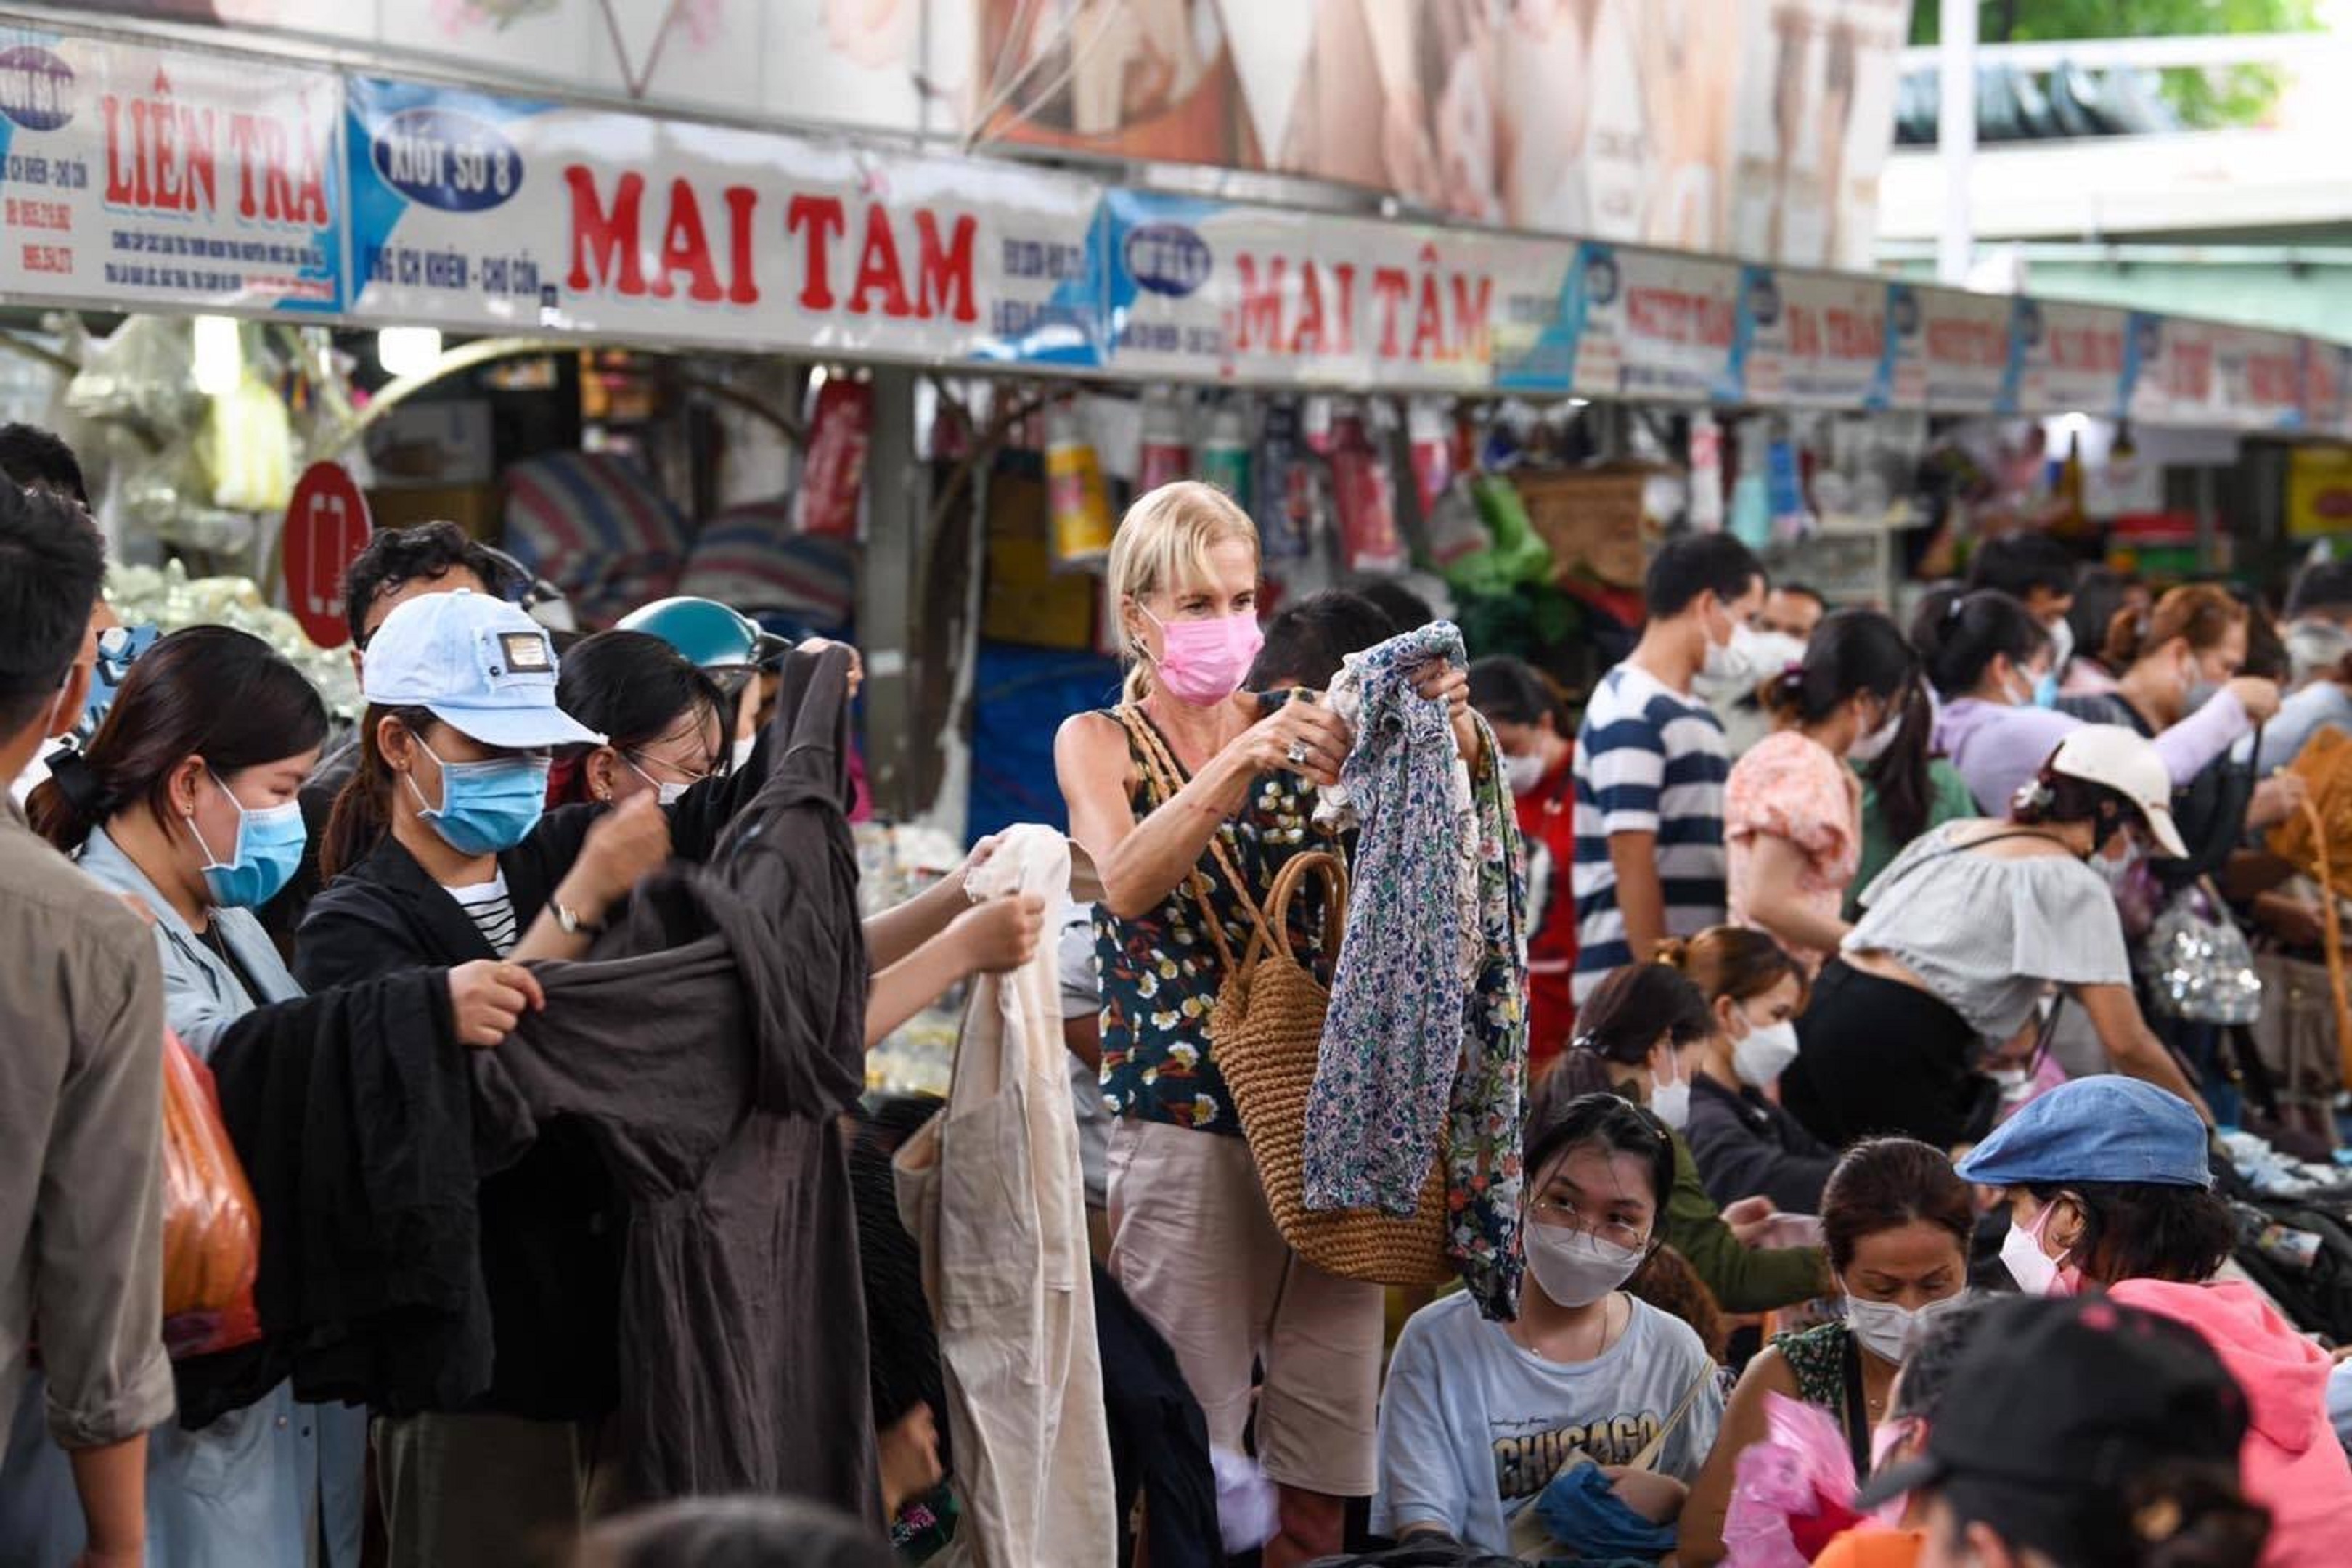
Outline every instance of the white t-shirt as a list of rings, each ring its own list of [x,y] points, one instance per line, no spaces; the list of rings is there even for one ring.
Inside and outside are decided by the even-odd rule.
[[[1509,1556],[1509,1523],[1580,1451],[1601,1466],[1630,1464],[1655,1437],[1696,1384],[1705,1383],[1664,1446],[1654,1469],[1687,1483],[1696,1477],[1713,1446],[1725,1406],[1717,1371],[1696,1332],[1680,1321],[1631,1297],[1632,1318],[1617,1342],[1591,1362],[1565,1365],[1538,1357],[1513,1342],[1503,1325],[1484,1320],[1471,1296],[1456,1293],[1414,1313],[1397,1342],[1380,1410],[1380,1483],[1370,1521],[1374,1532],[1392,1536],[1400,1525],[1437,1524],[1465,1544]]]

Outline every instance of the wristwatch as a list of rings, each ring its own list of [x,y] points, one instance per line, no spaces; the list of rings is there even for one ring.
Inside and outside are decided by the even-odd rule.
[[[583,919],[578,912],[563,903],[557,901],[551,905],[559,930],[566,936],[587,935],[592,937],[602,934],[604,929],[604,925]]]

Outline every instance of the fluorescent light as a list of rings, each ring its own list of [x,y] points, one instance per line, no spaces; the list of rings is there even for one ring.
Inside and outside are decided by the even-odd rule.
[[[198,392],[207,396],[221,396],[236,389],[243,373],[239,323],[233,318],[215,315],[199,315],[193,321],[193,380]]]
[[[380,366],[385,374],[398,378],[422,374],[431,370],[442,354],[442,333],[435,327],[386,327],[378,331],[375,350]]]
[[[1583,397],[1571,397],[1567,400],[1567,406],[1570,408],[1582,408],[1588,406],[1591,400]]]
[[[2092,418],[2088,414],[2077,411],[2067,413],[2061,416],[2058,422],[2060,429],[2067,434],[2078,436],[2091,429]]]

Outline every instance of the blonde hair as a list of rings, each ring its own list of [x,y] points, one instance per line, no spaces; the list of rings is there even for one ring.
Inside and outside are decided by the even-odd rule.
[[[1256,528],[1247,513],[1222,489],[1198,481],[1181,480],[1164,485],[1139,498],[1128,510],[1114,537],[1108,562],[1108,584],[1119,654],[1128,666],[1123,690],[1127,702],[1140,702],[1150,691],[1150,658],[1133,642],[1122,605],[1190,580],[1210,580],[1213,575],[1208,554],[1215,546],[1236,540],[1247,544],[1255,557],[1260,548]]]

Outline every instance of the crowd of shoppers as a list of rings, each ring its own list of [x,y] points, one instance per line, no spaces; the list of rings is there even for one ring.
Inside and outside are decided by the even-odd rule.
[[[2231,1265],[2241,1226],[2217,1192],[2208,1041],[2150,1000],[2131,891],[2239,897],[2250,835],[2299,809],[2304,785],[2268,774],[2352,706],[2352,578],[2309,568],[2268,660],[2259,609],[2202,584],[2143,602],[2038,536],[1991,542],[1907,624],[1781,583],[1727,535],[1671,540],[1651,563],[1640,639],[1579,703],[1551,672],[1464,650],[1410,598],[1333,590],[1261,618],[1258,532],[1223,491],[1179,482],[1137,501],[1106,564],[1124,689],[1063,723],[1054,752],[1076,876],[1066,904],[1013,888],[1030,829],[879,915],[855,911],[848,650],[778,642],[722,605],[671,600],[562,646],[515,602],[513,568],[448,524],[378,533],[345,582],[363,710],[346,738],[293,664],[245,633],[199,626],[153,642],[75,743],[101,656],[103,552],[61,445],[1,431],[0,772],[39,779],[0,836],[0,1563],[190,1565],[987,1562],[1014,1458],[1113,1528],[1036,1539],[1036,1562],[1264,1563],[1569,1560],[1743,1563],[1765,1478],[1815,1432],[1845,1489],[1780,1531],[1821,1563],[2314,1568],[2340,1556],[2352,1472],[2326,1414],[2333,1361]],[[1508,1112],[1448,1126],[1497,1152],[1461,1205],[1500,1207],[1471,1289],[1397,1291],[1311,1251],[1276,1214],[1260,1135],[1224,1075],[1254,953],[1289,952],[1324,994],[1425,1000],[1430,973],[1341,974],[1343,934],[1423,945],[1491,893],[1507,986],[1467,963],[1429,1039],[1448,1068],[1502,1040]],[[166,1317],[175,1052],[199,1064],[259,1227],[248,1330]],[[857,1054],[978,975],[1059,1131],[906,1100],[857,1104]],[[1089,1292],[1108,1451],[1048,1459],[1075,1426],[970,1402],[1045,1375],[981,1325],[992,1304],[1066,1301]],[[1464,853],[1460,907],[1307,899],[1276,907],[1304,858],[1414,857],[1476,814],[1497,803]],[[1374,735],[1422,749],[1409,831],[1340,811]],[[1034,1236],[970,1250],[979,1213],[1078,1237],[1060,1263],[1015,1278]],[[2052,1045],[2072,1014],[2105,1068],[2062,1082]],[[1744,683],[1765,732],[1735,744],[1707,696]],[[1313,1160],[1392,1163],[1376,1117]]]

